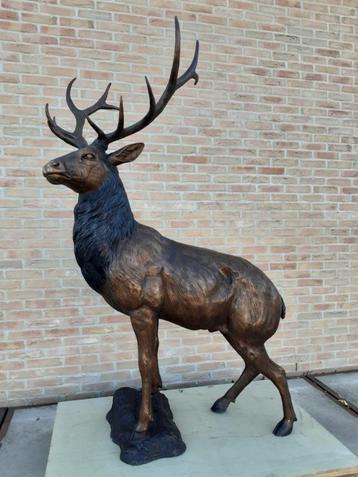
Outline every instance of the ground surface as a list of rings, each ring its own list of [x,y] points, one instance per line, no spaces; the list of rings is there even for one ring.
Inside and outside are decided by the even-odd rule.
[[[0,451],[0,477],[44,477],[53,425],[55,417],[56,405],[27,409],[21,409],[16,411],[7,434],[4,439]],[[312,386],[302,379],[290,379],[289,384],[293,399],[348,448],[358,456],[358,419],[353,416],[330,399],[323,393]],[[358,372],[331,375],[327,384],[344,397],[352,401],[357,400],[358,388],[357,390]]]
[[[47,459],[55,416],[56,410],[56,406],[41,407],[26,409],[20,409],[16,411],[13,417],[8,431],[3,441],[0,450],[0,477],[43,477],[45,474]]]
[[[358,372],[354,372],[352,373],[332,374],[317,377],[319,380],[331,388],[342,398],[349,401],[357,407],[358,407]]]

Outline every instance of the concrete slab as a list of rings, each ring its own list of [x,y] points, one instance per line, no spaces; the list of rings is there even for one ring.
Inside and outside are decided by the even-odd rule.
[[[16,410],[11,422],[9,429],[1,444],[0,453],[0,473],[1,477],[43,477],[45,473],[53,426],[56,410],[56,406],[46,406],[34,408]]]
[[[358,419],[353,416],[332,400],[324,393],[305,381],[301,378],[287,380],[293,400],[300,405],[331,433],[337,438],[354,453],[358,456]]]
[[[345,373],[316,376],[316,380],[317,379],[329,387],[338,394],[341,398],[351,402],[353,404],[358,408],[358,372],[349,372]]]
[[[211,405],[229,386],[221,385],[166,391],[178,426],[187,445],[187,450],[182,456],[158,461],[138,467],[130,467],[119,460],[119,449],[109,440],[109,427],[105,420],[105,415],[111,404],[111,397],[59,403],[46,474],[46,477],[110,477],[120,475],[124,477],[145,477],[149,475],[179,477],[216,477],[220,476],[271,477],[293,477],[340,468],[358,467],[358,458],[329,433],[314,419],[296,404],[296,410],[299,420],[292,435],[284,438],[278,438],[272,435],[272,429],[282,415],[279,395],[270,381],[257,381],[247,388],[235,405],[231,406],[225,415],[216,415],[209,410]]]

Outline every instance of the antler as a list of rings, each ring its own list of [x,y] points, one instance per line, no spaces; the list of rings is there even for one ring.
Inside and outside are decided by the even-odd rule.
[[[83,129],[86,119],[90,115],[99,110],[104,109],[118,110],[119,108],[116,106],[108,104],[106,101],[111,84],[109,83],[105,91],[95,104],[82,110],[76,107],[71,97],[71,92],[72,86],[76,78],[73,78],[68,85],[66,91],[66,102],[69,108],[75,117],[76,121],[76,125],[74,131],[72,132],[67,131],[59,126],[56,122],[55,117],[51,118],[49,111],[49,106],[47,103],[45,109],[47,118],[48,126],[54,134],[67,143],[78,148],[84,147],[88,144],[83,135]]]
[[[106,134],[88,117],[86,118],[98,135],[97,141],[107,146],[112,142],[123,138],[133,134],[141,130],[149,124],[162,112],[169,101],[176,91],[191,79],[194,79],[194,84],[197,84],[199,77],[195,70],[198,62],[199,48],[199,43],[197,39],[196,43],[195,52],[191,63],[187,70],[178,78],[180,58],[180,27],[177,17],[175,17],[175,43],[174,54],[171,71],[167,85],[159,100],[156,101],[150,84],[147,76],[145,78],[149,99],[149,107],[148,111],[143,118],[128,127],[124,127],[124,113],[122,96],[120,99],[118,123],[116,128],[112,133]]]

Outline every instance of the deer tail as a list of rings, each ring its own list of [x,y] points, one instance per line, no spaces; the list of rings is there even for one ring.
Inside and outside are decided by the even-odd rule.
[[[283,319],[285,318],[286,314],[286,307],[283,299],[281,295],[282,307],[281,313],[280,317]]]

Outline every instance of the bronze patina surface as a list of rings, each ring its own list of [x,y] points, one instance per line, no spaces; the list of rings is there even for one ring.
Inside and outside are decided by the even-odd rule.
[[[276,332],[281,318],[285,316],[284,301],[275,286],[263,272],[243,258],[180,243],[166,238],[152,228],[139,223],[134,219],[125,190],[117,171],[117,166],[135,160],[145,146],[140,143],[132,144],[110,153],[106,152],[109,144],[143,129],[161,113],[175,92],[191,79],[198,81],[196,70],[199,48],[197,41],[192,63],[183,74],[179,77],[180,39],[179,23],[175,19],[175,46],[173,62],[168,83],[159,100],[155,99],[149,82],[146,77],[150,108],[143,118],[129,126],[124,126],[124,111],[122,98],[118,107],[106,103],[110,84],[102,96],[94,105],[82,110],[77,108],[71,98],[72,79],[67,88],[66,101],[76,120],[76,126],[73,132],[63,130],[50,115],[47,104],[46,111],[49,126],[54,134],[78,150],[52,160],[43,167],[43,174],[50,183],[65,185],[79,194],[74,212],[75,218],[73,237],[76,258],[86,282],[115,309],[129,316],[137,339],[139,367],[142,381],[142,395],[136,432],[145,432],[153,418],[151,396],[162,384],[158,366],[158,321],[163,319],[192,330],[220,331],[245,362],[245,368],[241,376],[225,394],[213,404],[212,411],[220,413],[224,411],[260,372],[274,383],[281,395],[283,407],[283,417],[272,432],[279,436],[289,435],[296,419],[292,404],[284,370],[270,359],[263,344]],[[89,117],[99,109],[118,109],[118,124],[113,132],[106,134]],[[83,129],[86,119],[99,136],[89,145],[83,136]]]

